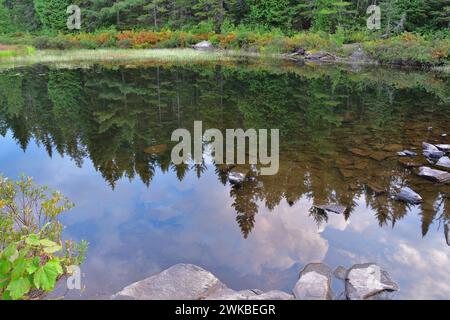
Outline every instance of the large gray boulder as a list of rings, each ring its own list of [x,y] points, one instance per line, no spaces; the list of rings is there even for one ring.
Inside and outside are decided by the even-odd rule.
[[[203,299],[215,292],[228,289],[224,284],[211,273],[197,266],[188,264],[178,264],[158,274],[141,281],[131,284],[113,296],[113,299],[150,300],[198,300]]]
[[[211,42],[207,41],[202,41],[192,46],[195,50],[204,51],[210,51],[215,49]]]
[[[413,204],[419,204],[423,202],[423,198],[417,193],[410,188],[408,187],[403,187],[400,191],[396,196],[396,199],[403,202]]]
[[[293,290],[293,294],[297,300],[331,300],[333,296],[331,287],[332,271],[329,267],[321,263],[313,263],[308,265],[300,272],[300,278],[297,283]]]
[[[376,299],[381,297],[383,293],[395,291],[399,290],[398,285],[392,281],[388,273],[380,268],[381,267],[373,263],[354,265],[348,272],[346,279],[346,295],[348,300],[359,300]]]
[[[444,183],[450,181],[450,173],[444,171],[432,169],[428,167],[421,167],[420,166],[418,175],[432,181],[440,183]]]
[[[188,264],[178,264],[158,274],[128,286],[116,294],[111,297],[115,300],[291,300],[295,298],[291,295],[281,291],[276,291],[264,292],[256,289],[237,291],[230,289],[211,273],[197,266]]]

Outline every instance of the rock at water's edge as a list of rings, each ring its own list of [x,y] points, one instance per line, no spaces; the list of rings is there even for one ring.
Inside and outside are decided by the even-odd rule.
[[[441,158],[440,158],[438,162],[436,164],[437,166],[444,167],[450,169],[450,158],[446,156]]]
[[[364,300],[376,298],[387,291],[390,292],[399,290],[398,285],[392,281],[388,273],[380,268],[377,264],[370,263],[366,264],[354,265],[349,271],[346,278],[346,295],[348,300]]]
[[[449,152],[450,150],[450,144],[440,144],[435,146],[440,150],[445,152]]]
[[[422,177],[426,178],[432,181],[440,183],[444,183],[450,181],[450,173],[444,171],[432,169],[428,167],[421,167],[420,166],[418,175]]]
[[[141,281],[135,283],[128,286],[113,296],[112,299],[151,300],[196,300],[203,299],[214,292],[228,289],[224,284],[211,273],[195,265],[183,264],[178,264],[158,274]]]
[[[338,266],[334,271],[334,273],[333,273],[335,277],[341,280],[345,280],[347,275],[348,270],[344,267],[342,266]]]
[[[423,142],[422,145],[423,150],[438,151],[440,150],[434,145],[426,142]]]
[[[215,49],[211,42],[207,41],[202,41],[192,46],[194,49],[202,51],[214,50]]]
[[[423,198],[417,193],[410,188],[408,187],[403,187],[400,191],[396,196],[396,199],[407,203],[415,204],[419,204],[423,202]]]
[[[313,263],[308,265],[300,272],[300,278],[292,292],[297,300],[331,300],[333,296],[331,286],[331,278],[332,270],[327,266],[321,263]]]

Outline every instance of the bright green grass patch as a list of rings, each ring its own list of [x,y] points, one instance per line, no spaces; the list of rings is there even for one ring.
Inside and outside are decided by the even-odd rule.
[[[217,62],[236,61],[241,59],[258,58],[263,56],[261,54],[235,51],[198,51],[191,49],[112,49],[86,50],[69,50],[65,51],[51,50],[37,51],[35,54],[23,56],[12,56],[8,59],[2,61],[4,65],[24,65],[40,63],[61,63],[99,61],[97,62],[118,61],[141,61],[176,62]],[[277,55],[264,55],[264,57],[275,58]]]
[[[34,54],[36,51],[35,47],[29,46],[19,46],[13,48],[9,50],[0,50],[0,59],[3,58],[9,58],[13,57],[26,56]]]

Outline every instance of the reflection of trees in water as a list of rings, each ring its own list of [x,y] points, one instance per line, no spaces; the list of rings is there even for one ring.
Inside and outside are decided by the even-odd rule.
[[[419,179],[398,164],[393,154],[403,147],[420,146],[422,140],[435,137],[426,129],[431,126],[449,131],[448,121],[450,110],[444,88],[448,88],[448,82],[438,78],[429,79],[421,74],[392,73],[387,76],[364,74],[364,80],[353,74],[335,70],[322,76],[317,70],[307,74],[307,69],[298,69],[302,75],[221,67],[151,68],[94,67],[89,69],[55,70],[40,66],[0,73],[0,130],[4,136],[8,128],[24,150],[32,139],[43,145],[50,156],[55,152],[71,157],[79,166],[87,156],[91,159],[95,167],[112,187],[123,177],[133,179],[138,176],[148,187],[157,169],[174,172],[181,182],[191,170],[199,178],[206,172],[206,165],[173,165],[170,160],[171,132],[180,127],[192,129],[194,120],[202,120],[205,128],[281,128],[281,160],[279,173],[275,176],[258,176],[245,182],[240,188],[232,188],[233,207],[237,213],[237,222],[246,238],[254,227],[259,202],[272,211],[284,200],[291,206],[304,197],[318,204],[338,203],[348,207],[345,216],[347,220],[358,205],[357,200],[362,199],[375,213],[380,225],[393,225],[405,216],[409,209],[407,205],[392,200],[393,186],[410,184],[425,200],[421,208],[422,232],[425,236],[434,220],[449,221],[450,203],[443,195],[449,193],[449,186],[437,186]],[[310,215],[319,224],[327,222],[326,213],[311,210]],[[216,173],[221,183],[226,184],[228,174],[217,164]],[[145,152],[148,146],[168,145],[159,152]],[[351,148],[360,150],[355,155]]]

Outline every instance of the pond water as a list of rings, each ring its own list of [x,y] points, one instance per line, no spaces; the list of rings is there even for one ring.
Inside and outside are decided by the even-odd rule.
[[[211,271],[232,289],[292,290],[302,267],[311,262],[323,262],[334,268],[340,265],[349,267],[356,263],[375,262],[382,266],[401,287],[394,299],[413,298],[450,299],[450,248],[445,241],[444,226],[450,219],[450,185],[438,185],[417,176],[396,153],[406,148],[421,153],[421,142],[450,143],[450,85],[449,78],[422,72],[378,69],[370,70],[345,70],[332,67],[304,66],[275,67],[260,63],[228,63],[224,65],[165,65],[128,63],[120,65],[35,66],[0,71],[0,171],[9,178],[17,178],[21,172],[33,177],[36,182],[63,191],[77,206],[64,216],[64,238],[85,239],[91,242],[87,259],[82,267],[84,292],[70,291],[68,298],[107,298],[125,286],[178,263],[192,263]],[[192,129],[195,120],[202,120],[204,128],[280,128],[280,170],[275,176],[256,176],[235,188],[227,182],[227,168],[216,164],[207,156],[203,165],[188,164],[175,166],[170,161],[172,131],[178,128]],[[424,198],[423,205],[411,206],[391,199],[396,186],[410,186]],[[336,202],[349,208],[345,214],[322,214],[311,207]],[[407,160],[418,165],[428,163],[419,156]],[[336,294],[343,287],[336,284]]]

